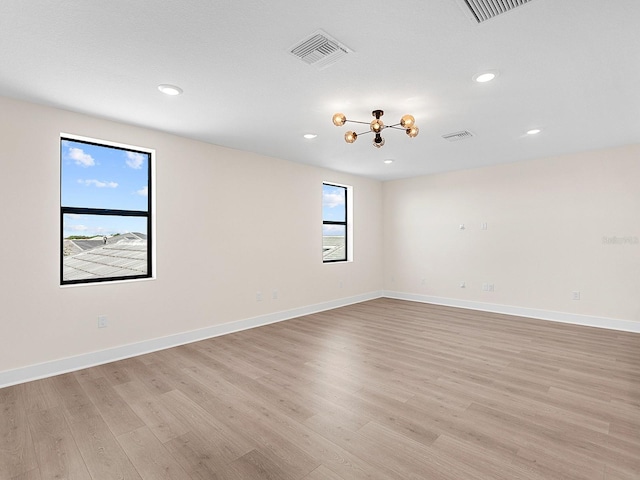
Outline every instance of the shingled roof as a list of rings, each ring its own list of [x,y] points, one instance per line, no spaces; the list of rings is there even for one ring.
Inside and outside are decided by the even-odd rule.
[[[345,260],[345,236],[323,236],[323,261],[340,260]]]
[[[128,233],[112,237],[108,237],[105,245],[104,239],[73,240],[71,251],[76,253],[63,257],[63,280],[81,280],[110,277],[123,277],[147,274],[147,240],[146,235],[138,233]]]

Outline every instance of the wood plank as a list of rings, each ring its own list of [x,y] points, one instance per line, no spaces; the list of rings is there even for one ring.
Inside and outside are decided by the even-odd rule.
[[[195,383],[186,390],[187,395],[193,389],[200,390],[205,385],[210,385],[216,394],[204,396],[196,394],[191,397],[214,418],[231,430],[237,432],[248,432],[245,436],[253,441],[259,451],[286,472],[295,472],[298,477],[303,475],[317,467],[319,462],[302,450],[286,436],[274,430],[272,426],[260,421],[260,416],[255,409],[257,404],[250,395],[243,394],[241,390],[225,380],[213,377],[207,368],[195,367],[191,369],[184,369],[187,374],[194,379]],[[185,385],[192,382],[185,379]]]
[[[167,442],[188,432],[188,427],[178,420],[162,403],[159,397],[150,393],[139,381],[133,381],[114,386],[114,388],[127,403],[137,415],[162,443]]]
[[[35,413],[41,410],[46,410],[60,405],[61,400],[57,390],[51,378],[47,378],[24,384],[23,399],[24,406],[28,414]]]
[[[146,426],[134,431],[122,435],[118,437],[118,441],[141,476],[145,480],[190,480],[190,477],[173,457]]]
[[[165,447],[173,456],[191,478],[204,480],[220,478],[217,473],[221,467],[228,462],[221,460],[219,455],[212,455],[209,451],[210,446],[207,440],[198,434],[188,431],[188,432],[165,443]]]
[[[181,422],[187,427],[190,433],[190,448],[201,448],[200,453],[205,454],[217,463],[228,463],[251,451],[255,445],[244,436],[230,429],[181,392],[173,391],[163,395],[161,399],[164,406]],[[167,442],[167,446],[183,443],[182,436]],[[196,437],[200,443],[193,441]]]
[[[323,418],[323,416],[317,416],[304,423],[326,438],[330,438],[337,444],[354,455],[364,460],[367,464],[375,466],[377,470],[392,478],[429,478],[445,480],[459,478],[454,465],[447,465],[445,469],[440,465],[425,461],[429,456],[429,447],[414,441],[402,435],[380,426],[373,422],[368,423],[356,432],[350,431],[338,424],[333,423],[330,418]],[[394,445],[391,450],[388,445]]]
[[[71,409],[91,403],[91,401],[82,388],[74,373],[69,373],[54,377],[51,379],[56,389],[61,400],[61,405],[67,409]]]
[[[141,480],[140,476],[135,469],[95,405],[87,404],[76,408],[70,411],[65,411],[64,413],[79,450],[93,479],[134,480]]]
[[[603,480],[638,480],[639,476],[635,473],[625,473],[618,470],[610,466],[607,466],[604,473]]]
[[[41,474],[39,469],[34,469],[20,475],[11,478],[10,480],[42,480]]]
[[[356,456],[345,450],[308,427],[287,416],[269,404],[263,404],[258,400],[249,397],[246,402],[233,404],[242,412],[243,420],[246,424],[260,425],[260,430],[269,429],[274,433],[286,439],[311,458],[323,464],[332,471],[346,478],[353,479],[385,480],[391,478],[386,474],[382,473]],[[249,427],[244,434],[250,434],[257,429]]]
[[[248,479],[255,480],[298,480],[300,477],[290,476],[258,451],[253,450],[220,469],[218,478],[229,480],[244,480]]]
[[[123,362],[118,361],[102,365],[96,367],[97,371],[111,383],[111,385],[121,385],[130,382],[134,379],[125,366]]]
[[[135,430],[145,425],[143,421],[138,417],[127,403],[121,398],[117,392],[103,376],[82,382],[82,387],[85,392],[99,412],[106,423],[115,436]]]
[[[345,478],[338,475],[327,468],[323,465],[320,465],[306,476],[302,480],[346,480]]]
[[[129,373],[131,375],[145,385],[151,393],[160,394],[165,393],[169,391],[173,388],[154,370],[137,358],[131,358],[119,361],[121,368],[125,368]]]
[[[29,424],[32,431],[41,476],[46,479],[53,479],[62,478],[72,480],[91,479],[90,475],[79,450],[64,417],[61,406],[42,411],[29,415]],[[76,398],[72,396],[67,398]]]
[[[542,469],[533,462],[529,462],[505,451],[496,451],[491,448],[485,448],[482,443],[464,441],[450,437],[446,434],[439,437],[432,446],[434,456],[446,464],[454,464],[460,471],[460,478],[473,478],[497,480],[509,480],[517,478],[523,480],[553,480],[570,479],[574,480],[581,477],[565,476]]]
[[[32,436],[27,419],[27,414],[23,403],[24,393],[27,389],[25,385],[17,385],[0,390],[0,478],[10,478],[24,474],[36,468],[37,464]]]

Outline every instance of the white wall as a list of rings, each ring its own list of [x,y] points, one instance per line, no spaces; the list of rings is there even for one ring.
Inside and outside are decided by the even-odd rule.
[[[616,148],[383,183],[385,272],[385,292],[391,296],[535,316],[640,331],[640,162],[640,145]],[[603,243],[603,237],[616,237],[624,243]],[[494,283],[494,292],[482,291],[483,283]],[[572,291],[580,291],[580,300],[572,300]],[[487,224],[487,230],[480,229],[483,222]],[[466,288],[460,288],[460,282],[466,282]]]
[[[119,348],[125,345],[160,338],[200,329],[215,333],[210,327],[247,319],[270,320],[381,295],[382,279],[381,182],[194,141],[172,135],[0,97],[0,154],[2,222],[0,241],[0,387],[4,372],[53,361],[52,368],[75,367],[74,362],[61,362],[64,357],[81,357],[78,362],[109,359],[109,355],[136,351]],[[59,133],[63,132],[156,149],[157,167],[157,280],[60,288],[59,283]],[[321,264],[321,185],[324,180],[354,186],[354,223],[355,261],[347,264]],[[97,315],[108,315],[110,327],[97,329]],[[46,368],[25,370],[15,375],[47,374]],[[105,350],[111,352],[101,357],[84,354]],[[256,291],[261,291],[265,300],[256,303]],[[272,289],[278,289],[278,300],[272,300]],[[5,385],[14,378],[5,374]]]

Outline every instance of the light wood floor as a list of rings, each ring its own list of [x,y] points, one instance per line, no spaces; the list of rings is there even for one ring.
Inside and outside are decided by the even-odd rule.
[[[509,480],[592,479],[619,480],[640,479],[640,335],[386,299],[385,298],[0,390],[0,479],[229,479],[326,480],[369,479],[499,479]]]

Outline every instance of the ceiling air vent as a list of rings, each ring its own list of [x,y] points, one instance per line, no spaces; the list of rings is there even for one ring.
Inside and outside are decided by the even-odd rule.
[[[456,132],[448,134],[442,135],[442,139],[443,138],[451,142],[459,141],[467,139],[473,137],[472,133],[468,131],[459,131],[461,132]]]
[[[308,37],[292,46],[289,50],[291,54],[299,58],[306,63],[314,66],[319,69],[323,69],[331,65],[352,51],[347,47],[328,35],[325,31],[319,30]]]
[[[458,0],[462,7],[468,9],[471,13],[472,18],[478,23],[481,23],[505,12],[530,2],[532,0]]]

